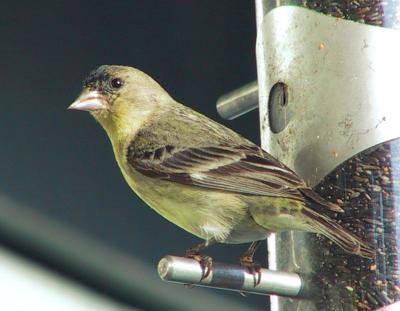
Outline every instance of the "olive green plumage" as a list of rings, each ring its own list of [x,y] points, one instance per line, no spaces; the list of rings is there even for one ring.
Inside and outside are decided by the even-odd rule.
[[[361,240],[345,230],[333,220],[313,209],[315,205],[340,212],[340,207],[326,201],[313,192],[295,173],[256,145],[229,129],[177,102],[156,82],[144,73],[134,68],[121,66],[101,66],[85,80],[83,93],[70,108],[89,111],[106,131],[114,149],[115,156],[123,175],[130,186],[150,207],[173,223],[201,238],[224,243],[242,243],[265,239],[270,231],[297,230],[321,233],[348,251],[363,256],[370,257],[374,254]]]

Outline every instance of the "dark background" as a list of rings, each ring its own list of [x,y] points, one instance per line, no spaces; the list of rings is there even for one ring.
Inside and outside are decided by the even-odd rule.
[[[216,98],[224,93],[256,79],[255,46],[255,10],[253,1],[212,0],[124,1],[92,1],[19,1],[2,5],[0,16],[0,62],[1,108],[0,137],[2,144],[0,155],[0,187],[2,193],[80,232],[106,244],[116,251],[138,258],[155,267],[160,257],[166,253],[179,255],[199,240],[157,215],[137,198],[125,183],[115,162],[111,147],[104,132],[87,113],[66,111],[67,107],[80,92],[81,82],[87,73],[101,64],[122,64],[137,67],[152,76],[179,101],[223,123],[258,143],[258,112],[250,113],[235,121],[225,122],[218,117],[215,107]],[[209,251],[218,261],[235,262],[248,245],[232,246],[215,246]],[[260,307],[266,305],[266,298],[254,296],[244,298],[237,294],[227,293],[234,299]]]

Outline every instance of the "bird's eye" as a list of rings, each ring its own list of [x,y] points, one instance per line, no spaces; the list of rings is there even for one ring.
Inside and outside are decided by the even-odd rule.
[[[119,78],[116,78],[112,79],[110,83],[113,88],[117,89],[121,87],[122,87],[123,83],[123,81]]]

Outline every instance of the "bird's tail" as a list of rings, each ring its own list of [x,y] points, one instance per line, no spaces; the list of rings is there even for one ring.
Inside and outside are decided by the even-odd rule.
[[[309,224],[311,228],[314,232],[319,233],[325,236],[349,253],[357,254],[357,255],[368,258],[375,258],[375,253],[371,247],[359,238],[354,235],[333,220],[315,211],[308,207],[306,207],[301,211],[309,220]]]

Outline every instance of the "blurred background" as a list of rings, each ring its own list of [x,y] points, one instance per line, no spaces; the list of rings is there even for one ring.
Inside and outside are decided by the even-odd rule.
[[[225,0],[111,1],[22,1],[2,3],[0,17],[0,60],[1,108],[0,137],[2,144],[0,155],[0,231],[2,276],[14,271],[7,278],[0,278],[0,288],[8,288],[10,293],[0,306],[10,302],[23,309],[26,303],[44,310],[46,306],[59,310],[63,301],[87,301],[65,310],[102,310],[89,302],[110,301],[110,310],[105,302],[100,304],[106,311],[134,307],[145,310],[202,310],[214,306],[221,310],[238,310],[267,309],[267,297],[257,296],[244,297],[238,294],[162,283],[156,272],[158,260],[165,254],[183,255],[187,248],[199,240],[157,215],[134,195],[123,179],[114,159],[111,147],[104,132],[87,113],[72,112],[65,110],[80,92],[82,80],[89,71],[102,64],[120,64],[134,66],[148,73],[167,89],[174,98],[235,130],[259,144],[258,111],[253,112],[233,121],[225,122],[218,117],[215,107],[216,98],[224,93],[256,79],[255,44],[256,35],[254,2]],[[218,261],[235,263],[248,245],[222,245],[213,247],[208,252]],[[20,264],[40,274],[23,273]],[[22,293],[17,297],[11,296],[14,288]],[[58,289],[58,296],[50,291]],[[263,256],[258,259],[264,265]]]

